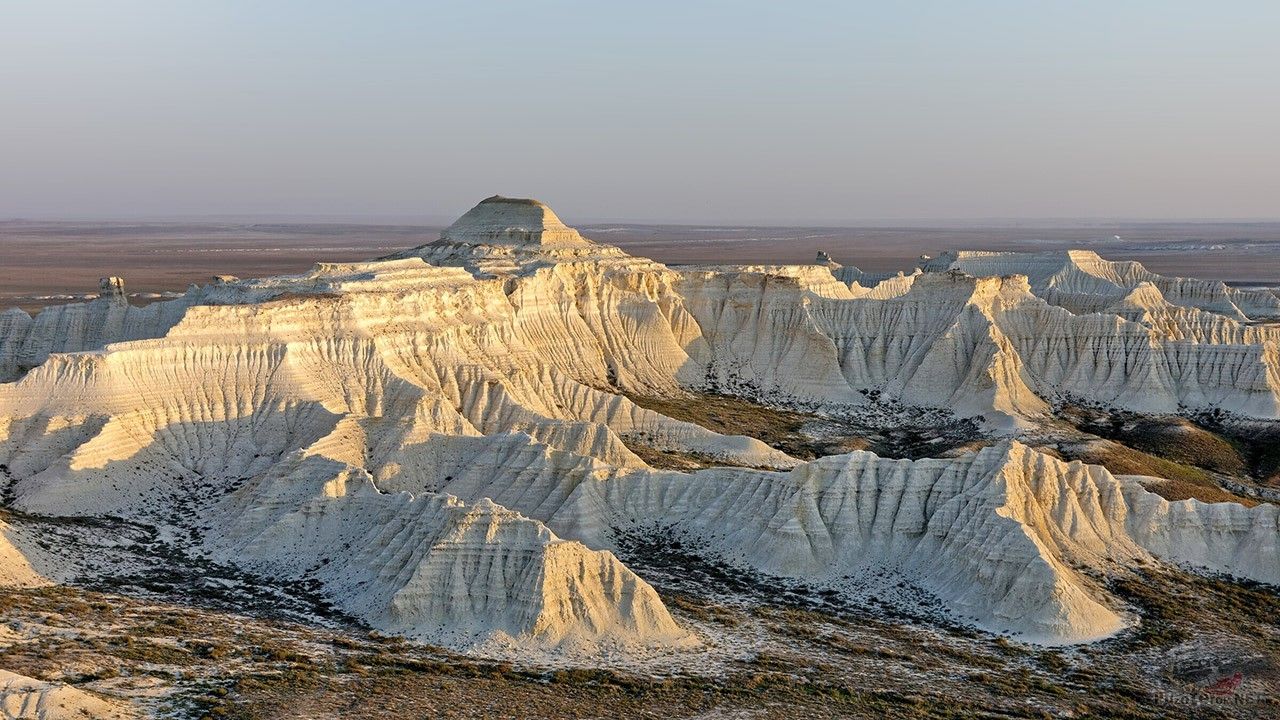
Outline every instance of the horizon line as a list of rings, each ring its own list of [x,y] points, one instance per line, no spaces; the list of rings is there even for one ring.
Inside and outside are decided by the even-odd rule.
[[[609,217],[589,217],[565,223],[571,226],[593,226],[619,224],[647,227],[714,227],[741,226],[753,228],[773,227],[858,228],[904,225],[921,227],[1047,224],[1080,226],[1106,224],[1263,224],[1280,223],[1280,216],[1202,216],[1035,216],[887,217],[858,218],[776,219],[708,220],[649,219]],[[267,213],[205,213],[93,215],[89,214],[48,215],[40,214],[0,216],[0,224],[29,223],[92,223],[115,224],[140,223],[256,223],[388,226],[443,228],[452,223],[457,217],[434,213]]]

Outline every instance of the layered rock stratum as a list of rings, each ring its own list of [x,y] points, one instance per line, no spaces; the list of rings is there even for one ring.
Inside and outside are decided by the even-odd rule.
[[[1166,500],[1101,467],[1057,460],[1010,437],[1039,423],[1064,398],[1142,412],[1219,411],[1262,421],[1280,418],[1280,353],[1280,298],[1208,282],[1164,277],[1092,254],[947,254],[906,275],[876,277],[839,265],[670,267],[585,239],[538,201],[493,197],[467,212],[435,242],[365,263],[321,264],[300,275],[241,280],[227,276],[176,299],[134,308],[116,291],[91,302],[0,314],[0,462],[12,509],[26,514],[120,518],[161,528],[191,553],[287,582],[310,581],[342,611],[379,630],[458,647],[529,647],[584,653],[688,649],[706,641],[675,622],[655,590],[616,556],[623,534],[660,533],[732,567],[855,594],[868,586],[907,586],[934,599],[956,620],[1049,645],[1089,641],[1114,634],[1134,622],[1104,581],[1111,568],[1158,561],[1280,584],[1278,507]],[[832,416],[912,406],[975,419],[1002,441],[960,457],[897,461],[861,451],[804,462],[747,435],[725,435],[639,406],[629,396],[679,398],[707,390]],[[0,531],[0,580],[11,583],[67,581],[72,573]],[[653,469],[632,449],[639,446],[706,458],[723,466],[692,472]]]

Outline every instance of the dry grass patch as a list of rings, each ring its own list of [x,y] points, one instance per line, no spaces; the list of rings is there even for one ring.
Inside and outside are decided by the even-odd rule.
[[[1208,471],[1134,449],[1113,441],[1100,439],[1060,445],[1059,452],[1064,459],[1100,465],[1115,474],[1152,476],[1166,481],[1147,484],[1147,489],[1171,501],[1193,498],[1208,503],[1235,502],[1251,507],[1259,504],[1257,500],[1232,493],[1218,485]]]
[[[703,394],[691,394],[680,398],[662,398],[639,396],[628,396],[637,405],[674,419],[692,423],[724,435],[746,435],[757,439],[794,457],[807,460],[817,457],[813,441],[800,431],[805,425],[816,420],[816,416],[792,411],[773,409],[744,400],[727,396]]]

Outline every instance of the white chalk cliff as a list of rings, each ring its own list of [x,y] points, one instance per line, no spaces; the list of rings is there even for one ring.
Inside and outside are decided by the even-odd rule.
[[[195,531],[195,551],[275,577],[316,580],[335,604],[376,628],[460,647],[493,640],[569,649],[681,647],[698,642],[674,621],[654,589],[615,557],[618,528],[663,528],[731,565],[853,592],[862,580],[893,574],[934,595],[958,618],[1044,642],[1087,642],[1126,626],[1125,609],[1089,574],[1151,558],[1280,583],[1277,508],[1167,502],[1098,467],[1063,463],[1009,440],[961,459],[905,461],[860,452],[803,463],[748,436],[727,436],[641,408],[623,393],[671,397],[702,387],[831,412],[854,410],[879,398],[981,417],[990,425],[1032,424],[1058,397],[1075,396],[1134,410],[1222,409],[1253,418],[1280,418],[1280,340],[1275,329],[1249,322],[1272,312],[1268,299],[1127,269],[1110,273],[1094,299],[1086,281],[1058,282],[1041,257],[1000,256],[997,276],[962,266],[876,279],[829,265],[671,268],[583,238],[540,202],[493,197],[478,204],[432,243],[367,263],[319,264],[305,274],[254,280],[226,279],[138,309],[111,292],[91,303],[0,316],[0,459],[17,510],[54,515],[113,515]],[[683,473],[652,469],[628,447],[638,445],[714,458],[733,466]]]
[[[968,251],[946,252],[923,263],[923,270],[934,272],[957,270],[976,276],[1015,274],[1026,275],[1037,296],[1078,313],[1103,311],[1141,284],[1153,285],[1170,304],[1208,311],[1237,320],[1280,319],[1280,297],[1265,291],[1235,289],[1222,282],[1162,276],[1148,271],[1139,263],[1132,261],[1107,261],[1093,251],[1072,250],[1030,253]]]

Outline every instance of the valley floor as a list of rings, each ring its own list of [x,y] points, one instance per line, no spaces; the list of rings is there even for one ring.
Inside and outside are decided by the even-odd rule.
[[[662,717],[666,718],[957,717],[1258,718],[1280,714],[1276,693],[1277,670],[1269,661],[1280,649],[1280,603],[1274,594],[1228,582],[1163,571],[1135,574],[1116,588],[1144,613],[1141,628],[1095,646],[1064,650],[1036,648],[954,628],[900,621],[874,608],[835,608],[799,593],[765,595],[740,586],[698,596],[670,592],[664,597],[683,622],[719,634],[721,644],[741,643],[746,650],[709,673],[638,674],[619,670],[531,667],[481,660],[370,633],[352,624],[332,623],[333,627],[207,608],[197,602],[136,598],[69,587],[3,591],[0,600],[7,621],[0,668],[111,698],[127,698],[145,713],[174,718],[325,718],[336,717],[527,718]]]

